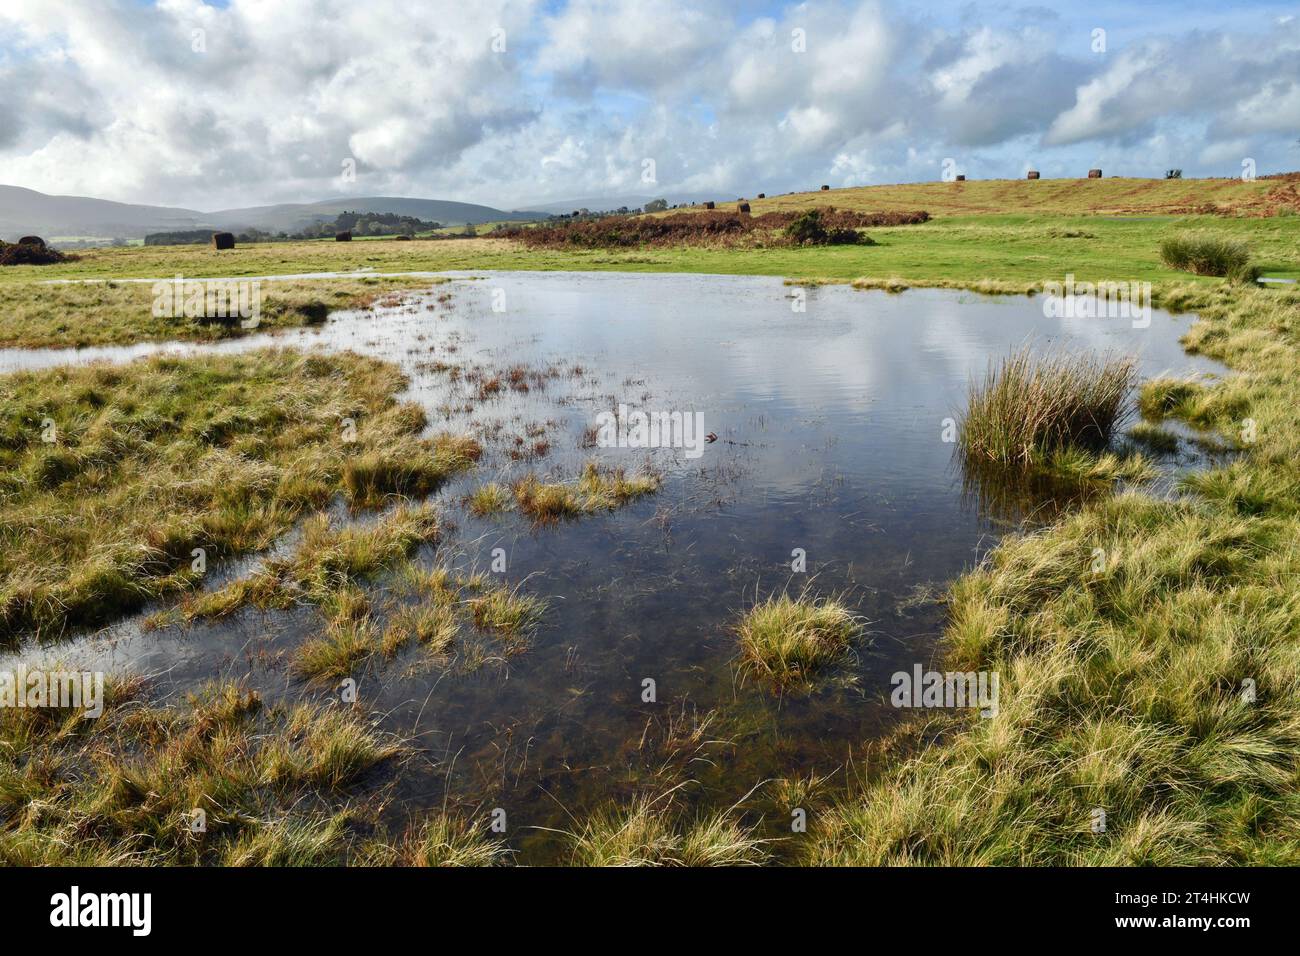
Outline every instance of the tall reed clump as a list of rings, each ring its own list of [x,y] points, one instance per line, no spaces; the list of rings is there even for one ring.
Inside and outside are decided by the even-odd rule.
[[[1026,346],[996,364],[991,363],[983,381],[971,384],[967,408],[959,424],[959,443],[969,462],[1034,468],[1049,464],[1054,457],[1074,449],[1101,450],[1132,411],[1129,400],[1136,383],[1136,366],[1131,358],[1082,354],[1037,356]]]
[[[1245,242],[1234,238],[1198,233],[1184,233],[1167,238],[1161,244],[1160,253],[1163,263],[1170,268],[1199,275],[1226,277],[1231,281],[1251,283],[1259,278],[1260,267],[1251,264],[1249,250]]]

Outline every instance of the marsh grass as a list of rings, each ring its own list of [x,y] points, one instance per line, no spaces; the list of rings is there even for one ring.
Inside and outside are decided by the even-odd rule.
[[[1170,268],[1203,276],[1225,277],[1234,282],[1253,283],[1260,275],[1259,267],[1251,265],[1249,248],[1245,242],[1234,237],[1203,233],[1182,233],[1165,239],[1160,246],[1161,261]]]
[[[610,805],[593,813],[572,832],[566,834],[570,847],[571,865],[596,867],[681,866],[689,867],[761,865],[769,860],[765,842],[727,813],[718,813],[687,820],[676,810],[671,793],[657,797],[641,796],[624,806]]]
[[[191,318],[153,315],[153,284],[148,282],[105,282],[50,284],[36,282],[0,283],[0,346],[32,348],[41,347],[78,348],[176,339],[208,341],[321,323],[331,312],[344,309],[365,309],[391,294],[434,284],[439,280],[404,277],[378,277],[361,279],[267,280],[261,284],[261,316],[256,328],[246,329],[239,321],[215,322]],[[176,268],[158,275],[174,276]]]
[[[796,598],[785,593],[765,599],[746,612],[735,628],[741,644],[742,669],[781,689],[810,685],[815,673],[845,658],[853,641],[861,632],[862,622],[840,599],[832,597],[817,598],[806,594]]]
[[[6,865],[153,865],[164,864],[283,865],[344,863],[372,821],[370,811],[350,798],[372,770],[402,755],[402,747],[351,712],[308,704],[267,708],[256,694],[229,683],[207,686],[181,707],[148,705],[140,681],[111,684],[104,716],[92,721],[62,711],[0,710],[0,858]],[[193,832],[190,824],[194,809],[205,811],[206,832]]]
[[[405,381],[393,366],[349,354],[325,355],[266,350],[241,355],[152,359],[118,367],[84,366],[14,374],[0,380],[0,638],[29,629],[51,637],[73,626],[101,624],[137,609],[148,600],[191,588],[203,578],[193,561],[201,548],[205,563],[266,548],[306,513],[324,507],[337,492],[348,494],[356,504],[377,503],[397,491],[420,492],[431,480],[471,465],[477,446],[454,435],[422,440],[423,410],[393,400]],[[357,480],[357,462],[430,462],[412,483],[405,483],[404,464],[378,478],[379,465]],[[344,441],[343,420],[355,422],[356,442]]]
[[[481,593],[467,600],[467,609],[476,628],[498,634],[512,642],[523,640],[540,621],[546,609],[546,602],[532,595],[519,593],[518,588],[510,589],[500,585],[490,585]]]
[[[385,635],[385,650],[390,655],[411,641],[415,641],[435,655],[442,655],[448,652],[454,643],[458,629],[458,620],[453,606],[434,603],[422,603],[401,608],[390,618]]]
[[[481,448],[473,438],[443,434],[431,440],[414,440],[383,448],[367,450],[347,460],[343,470],[343,485],[353,507],[370,508],[380,507],[394,499],[405,498],[416,499],[423,498],[435,491],[451,478],[472,467],[481,455]]]
[[[290,556],[267,559],[254,573],[183,602],[181,613],[187,618],[224,616],[246,606],[261,609],[285,608],[298,604],[326,605],[341,598],[355,602],[355,586],[387,573],[400,572],[409,556],[421,545],[435,542],[441,533],[437,508],[427,504],[419,506],[401,506],[371,524],[350,524],[335,528],[325,514],[314,514],[303,523],[300,540]],[[355,620],[356,614],[344,614],[344,619]]]
[[[401,844],[395,861],[401,865],[420,867],[484,867],[504,864],[509,861],[510,852],[503,842],[489,837],[484,827],[477,828],[464,818],[440,812],[424,823]]]
[[[577,483],[544,483],[534,475],[529,475],[514,484],[513,493],[520,511],[539,523],[549,523],[615,509],[635,499],[656,492],[661,484],[661,477],[654,474],[628,476],[623,469],[605,469],[589,461]]]
[[[490,482],[474,489],[466,498],[466,504],[471,513],[479,517],[501,514],[511,509],[513,505],[513,499],[510,490],[495,482]]]
[[[1158,292],[1157,304],[1200,312],[1184,343],[1189,349],[1230,363],[1237,374],[1209,386],[1164,380],[1144,388],[1144,406],[1234,438],[1244,412],[1256,419],[1257,439],[1229,464],[1185,477],[1186,497],[1162,501],[1133,492],[1098,498],[1041,532],[1007,537],[977,569],[952,586],[945,638],[947,668],[996,671],[1002,676],[996,717],[933,716],[920,746],[889,757],[884,770],[818,814],[800,851],[804,862],[822,865],[1300,865],[1300,717],[1295,706],[1300,680],[1295,634],[1300,633],[1300,556],[1293,544],[1300,535],[1300,432],[1293,425],[1300,350],[1300,295],[1290,291],[1181,286]],[[1106,811],[1106,831],[1092,833],[1093,810]]]
[[[1049,465],[1055,457],[1078,450],[1097,452],[1105,447],[1131,411],[1129,402],[1136,380],[1136,366],[1132,359],[1083,354],[1036,356],[1027,346],[990,366],[983,380],[971,384],[967,405],[959,423],[959,445],[967,459],[1026,469]]]

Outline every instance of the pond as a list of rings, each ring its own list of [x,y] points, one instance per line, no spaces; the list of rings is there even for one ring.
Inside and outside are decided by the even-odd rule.
[[[408,397],[425,405],[434,430],[475,431],[487,449],[477,469],[438,492],[456,530],[419,560],[481,571],[548,601],[543,621],[526,653],[474,669],[430,665],[416,650],[356,675],[363,706],[383,715],[384,727],[416,740],[423,757],[404,766],[392,806],[398,815],[444,805],[505,808],[523,861],[546,859],[555,842],[549,831],[607,799],[691,778],[686,798],[700,806],[730,807],[764,779],[839,772],[901,717],[889,703],[890,674],[936,663],[944,619],[938,595],[1007,531],[1046,520],[1078,498],[1058,488],[992,488],[964,479],[945,421],[959,416],[971,378],[1021,344],[1133,354],[1143,377],[1221,372],[1177,345],[1191,319],[1156,312],[1147,328],[1119,318],[1046,318],[1042,298],[986,297],[952,291],[864,292],[841,286],[791,286],[769,277],[490,272],[461,276],[395,306],[336,314],[322,327],[197,346],[177,343],[106,349],[0,351],[0,370],[94,360],[122,361],[153,352],[200,353],[276,344],[354,350],[398,362],[412,379]],[[302,684],[286,666],[293,649],[322,628],[318,611],[305,608],[147,632],[136,617],[53,649],[25,648],[9,659],[151,675],[160,698],[180,693],[219,676],[240,679],[271,698],[328,697],[338,691]],[[851,662],[827,674],[811,692],[780,695],[737,674],[734,621],[757,597],[805,589],[842,596],[868,623]],[[467,491],[488,480],[511,481],[527,473],[573,480],[588,459],[664,475],[661,491],[614,513],[538,528],[517,514],[475,519],[460,503]],[[688,448],[593,448],[590,429],[621,403],[633,411],[697,413],[710,441],[696,458]],[[1209,460],[1186,439],[1167,457],[1152,493],[1167,493],[1176,474]],[[480,385],[517,367],[521,387],[483,394]],[[218,569],[214,582],[247,572],[253,560]]]

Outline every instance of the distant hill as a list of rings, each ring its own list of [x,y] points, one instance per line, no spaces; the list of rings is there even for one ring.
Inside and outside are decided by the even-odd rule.
[[[545,218],[546,213],[534,211],[507,211],[481,205],[449,201],[395,197],[358,197],[303,204],[285,204],[206,212],[186,208],[128,204],[86,197],[49,195],[21,187],[0,185],[0,239],[11,240],[28,233],[49,237],[107,237],[140,238],[151,232],[174,231],[209,227],[233,230],[255,228],[269,232],[293,232],[312,222],[334,219],[341,211],[390,212],[441,222],[445,225],[478,224],[509,219],[520,220]]]
[[[150,231],[196,228],[204,223],[204,212],[182,208],[127,204],[85,197],[49,195],[21,187],[0,185],[0,238],[11,240],[23,235],[136,238]]]
[[[506,211],[487,206],[450,201],[397,197],[356,197],[306,204],[286,204],[219,211],[207,215],[211,223],[233,229],[251,227],[270,232],[286,231],[293,232],[313,222],[332,220],[343,212],[379,213],[388,212],[449,225],[478,224],[509,219],[518,220],[545,219],[546,213],[538,211]]]

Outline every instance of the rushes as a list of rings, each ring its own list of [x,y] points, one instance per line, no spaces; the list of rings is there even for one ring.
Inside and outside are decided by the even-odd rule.
[[[861,621],[840,601],[833,598],[814,599],[806,595],[796,598],[784,594],[767,599],[747,612],[736,628],[741,643],[743,668],[763,678],[779,688],[808,685],[814,672],[845,657],[852,641],[861,630]]]
[[[1228,237],[1202,233],[1183,233],[1163,240],[1160,249],[1160,256],[1165,265],[1172,269],[1189,272],[1197,275],[1226,277],[1235,282],[1252,283],[1258,278],[1260,271],[1259,267],[1251,265],[1249,249],[1244,241]]]
[[[1132,359],[1085,355],[1036,357],[1024,347],[995,366],[991,364],[983,382],[972,384],[966,409],[959,426],[959,442],[968,460],[1027,468],[1043,467],[1056,454],[1074,447],[1094,451],[1104,448],[1131,410],[1128,401],[1135,384],[1136,370]]]

